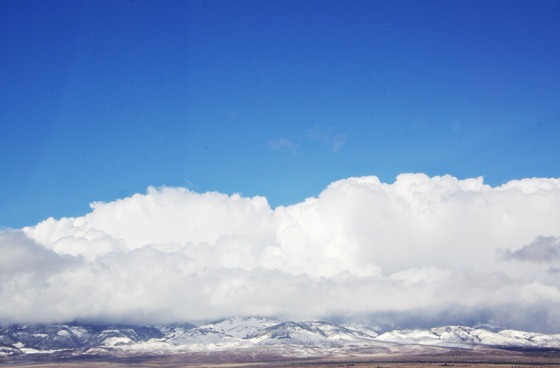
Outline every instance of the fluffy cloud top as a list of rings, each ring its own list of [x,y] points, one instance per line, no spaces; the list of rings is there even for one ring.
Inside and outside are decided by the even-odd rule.
[[[0,322],[47,322],[79,319],[145,323],[156,323],[207,320],[232,315],[265,315],[296,319],[357,317],[401,326],[408,325],[493,322],[507,327],[560,332],[560,284],[556,270],[559,258],[560,214],[560,179],[522,179],[495,188],[484,184],[481,178],[459,180],[451,176],[431,177],[421,174],[402,174],[392,184],[382,183],[375,177],[350,178],[333,183],[318,196],[292,206],[271,209],[264,197],[247,198],[216,193],[195,193],[183,188],[149,188],[146,193],[108,203],[93,203],[91,212],[80,218],[49,219],[29,228],[0,232]]]

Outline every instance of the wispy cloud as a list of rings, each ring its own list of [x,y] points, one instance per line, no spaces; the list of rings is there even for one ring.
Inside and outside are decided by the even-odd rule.
[[[343,148],[347,141],[347,136],[341,133],[335,132],[331,129],[325,128],[318,126],[317,125],[307,133],[307,138],[313,141],[317,141],[324,145],[329,147],[333,152],[337,152]]]
[[[271,150],[276,151],[280,151],[287,152],[292,154],[296,153],[299,149],[300,148],[299,144],[293,141],[286,138],[280,137],[282,138],[277,138],[269,141],[268,146]]]
[[[392,183],[382,183],[375,177],[350,178],[332,183],[318,197],[287,207],[270,208],[265,198],[214,193],[197,193],[184,188],[149,188],[148,192],[108,203],[93,203],[91,212],[80,218],[49,219],[29,228],[0,232],[0,320],[5,322],[40,321],[64,321],[81,319],[144,323],[213,319],[229,315],[257,314],[301,319],[356,315],[374,318],[379,315],[395,324],[483,322],[487,319],[512,328],[533,329],[560,329],[560,280],[534,264],[559,257],[560,179],[523,179],[496,188],[484,184],[481,178],[460,180],[450,176],[431,177],[421,174],[402,174]],[[495,253],[504,248],[518,249],[506,251],[506,259],[527,261],[515,265],[496,258]]]

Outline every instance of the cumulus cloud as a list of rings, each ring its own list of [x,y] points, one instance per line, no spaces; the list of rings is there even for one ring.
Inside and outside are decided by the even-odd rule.
[[[497,250],[498,257],[504,260],[509,261],[529,262],[541,265],[549,265],[548,271],[554,273],[560,272],[560,238],[551,236],[539,236],[532,242],[516,250],[508,249],[503,250],[501,249]]]
[[[512,328],[560,330],[560,280],[541,264],[547,259],[558,259],[560,228],[560,179],[524,179],[496,187],[487,186],[481,178],[460,180],[451,176],[429,177],[423,174],[401,174],[394,183],[382,183],[375,177],[350,178],[332,183],[320,195],[291,206],[271,208],[264,197],[246,197],[216,193],[197,193],[184,188],[149,188],[147,192],[107,203],[93,202],[91,212],[79,218],[48,219],[34,226],[0,233],[0,320],[5,322],[91,320],[140,323],[193,322],[233,315],[262,315],[296,319],[362,318],[402,327],[433,324],[494,322]]]
[[[549,237],[540,236],[530,243],[517,250],[512,250],[508,249],[502,252],[501,251],[503,257],[508,260],[514,260],[530,262],[545,263],[554,263],[560,261],[560,240],[555,237]]]
[[[30,273],[37,274],[43,274],[59,266],[62,262],[58,254],[47,248],[38,244],[20,231],[13,231],[9,230],[0,233],[0,276],[7,277],[14,274],[26,274]]]

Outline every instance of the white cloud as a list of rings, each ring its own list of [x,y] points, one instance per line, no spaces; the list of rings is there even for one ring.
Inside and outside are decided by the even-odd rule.
[[[375,177],[350,178],[333,183],[318,196],[292,206],[271,209],[264,197],[247,198],[216,193],[196,193],[183,188],[151,188],[145,193],[112,202],[92,204],[92,211],[81,218],[49,219],[32,227],[0,233],[0,321],[59,321],[91,319],[141,323],[203,320],[232,315],[270,315],[297,319],[357,316],[382,319],[399,324],[482,322],[489,320],[515,328],[538,329],[560,329],[560,280],[537,262],[511,262],[522,258],[528,260],[556,251],[560,230],[560,179],[525,179],[494,188],[484,184],[481,178],[461,180],[448,176],[430,178],[422,174],[402,174],[393,184],[382,183]]]

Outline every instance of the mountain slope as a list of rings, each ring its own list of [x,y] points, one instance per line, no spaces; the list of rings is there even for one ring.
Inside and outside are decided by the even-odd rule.
[[[332,345],[338,346],[351,343],[366,342],[373,342],[374,337],[364,332],[349,329],[339,325],[323,322],[304,322],[300,323],[292,322],[284,322],[258,331],[247,337],[248,339],[257,344],[293,344],[319,346]]]
[[[464,347],[469,347],[474,345],[495,346],[529,347],[544,348],[560,348],[560,334],[554,335],[550,335],[510,330],[504,330],[497,332],[493,332],[479,328],[473,328],[462,326],[446,326],[424,330],[397,330],[385,333],[377,337],[378,340],[402,344],[415,344],[435,346]]]
[[[423,330],[395,330],[378,335],[367,327],[341,325],[325,322],[284,322],[272,319],[256,317],[237,318],[233,317],[196,327],[192,325],[144,326],[99,326],[70,324],[34,325],[16,325],[0,326],[0,357],[6,357],[30,354],[68,354],[73,356],[86,355],[133,356],[179,354],[223,354],[227,352],[228,356],[263,357],[320,357],[350,354],[389,354],[400,353],[413,354],[444,349],[474,349],[478,347],[509,347],[543,349],[548,348],[560,349],[560,334],[550,335],[511,330],[491,331],[481,328],[473,328],[462,326],[446,326]]]

